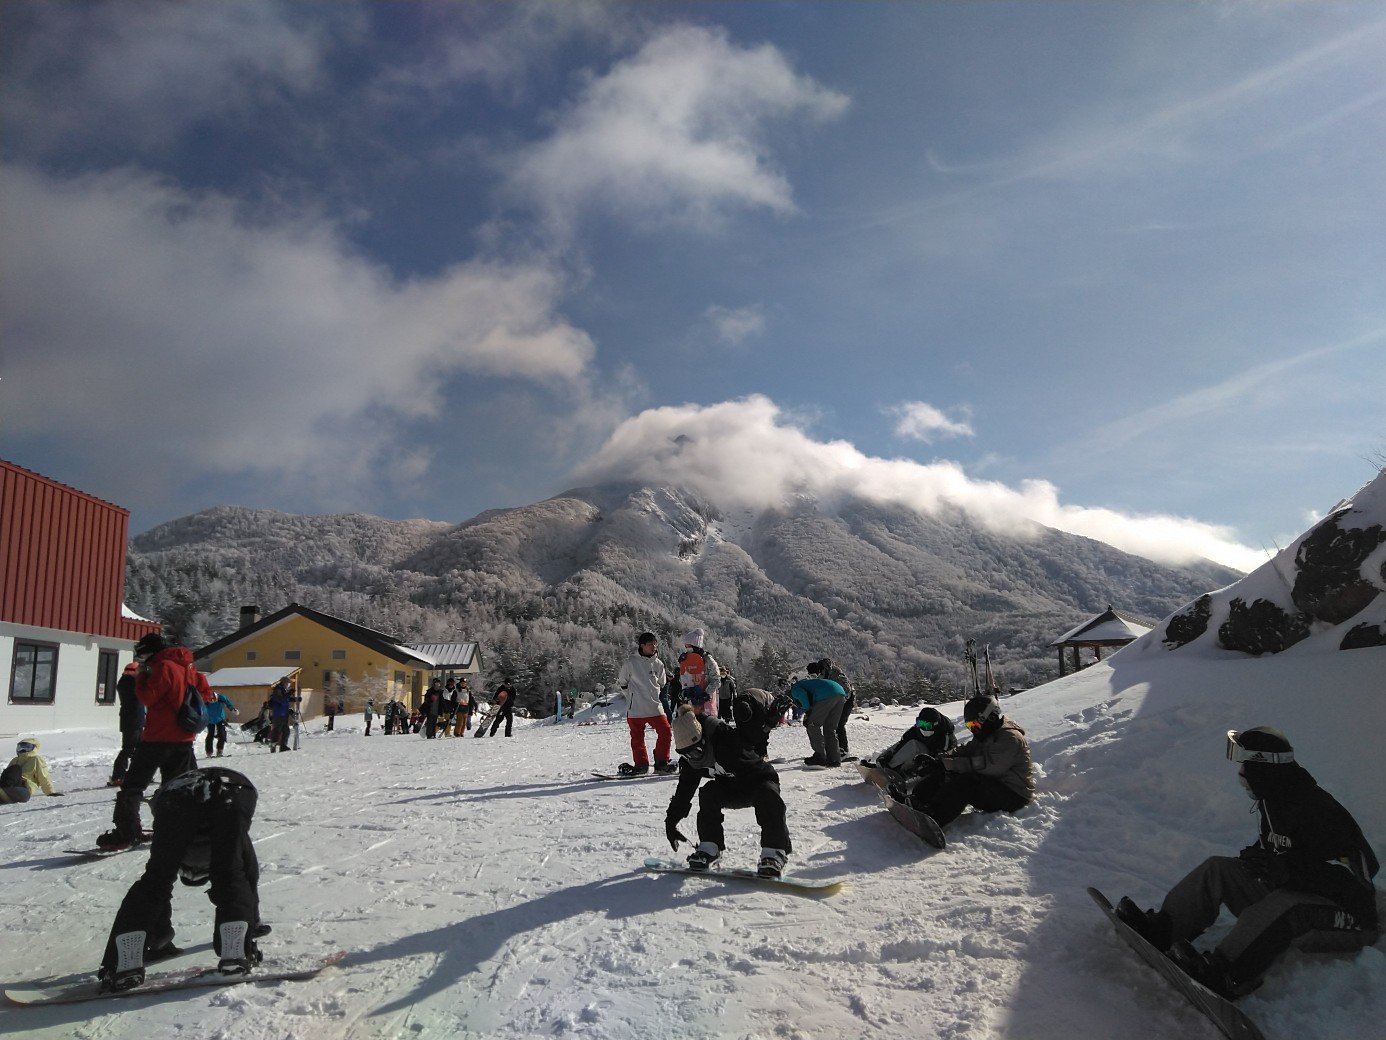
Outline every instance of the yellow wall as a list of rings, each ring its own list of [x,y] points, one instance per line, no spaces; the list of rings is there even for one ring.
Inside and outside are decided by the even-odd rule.
[[[346,709],[349,713],[360,712],[368,697],[374,699],[378,711],[391,698],[402,700],[411,707],[417,705],[429,679],[428,667],[419,663],[402,663],[361,645],[303,616],[293,615],[273,626],[258,632],[199,663],[208,673],[221,668],[283,666],[302,668],[298,683],[306,707],[311,703],[317,704],[316,715],[321,709],[325,670],[344,673]],[[334,658],[333,651],[343,651],[344,657]],[[297,660],[286,655],[293,651],[299,652]]]

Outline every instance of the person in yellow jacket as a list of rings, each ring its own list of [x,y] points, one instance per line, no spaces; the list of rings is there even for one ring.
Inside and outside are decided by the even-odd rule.
[[[56,796],[61,793],[54,790],[47,763],[38,752],[39,742],[34,738],[24,738],[17,743],[16,755],[0,775],[0,804],[27,802],[34,791],[41,790],[48,796]]]

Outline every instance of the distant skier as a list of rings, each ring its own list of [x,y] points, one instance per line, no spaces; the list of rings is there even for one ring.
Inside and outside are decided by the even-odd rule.
[[[494,737],[503,721],[505,727],[505,737],[512,737],[515,694],[513,688],[506,682],[496,690],[496,706],[488,735]]]
[[[847,699],[846,690],[836,682],[822,676],[823,666],[819,660],[807,664],[808,676],[795,682],[789,691],[790,700],[805,712],[804,723],[813,753],[803,761],[810,768],[834,767],[841,765],[841,750],[838,743],[838,723]]]
[[[643,775],[649,771],[650,765],[644,734],[647,725],[654,730],[656,740],[654,768],[655,773],[672,773],[678,769],[671,761],[672,730],[660,701],[660,693],[668,679],[668,671],[658,652],[657,636],[646,631],[638,636],[637,651],[621,665],[617,683],[626,691],[628,705],[627,720],[633,762],[620,764],[617,772],[623,776]]]
[[[119,704],[118,723],[121,736],[121,747],[113,763],[107,786],[121,786],[133,754],[141,739],[145,721],[145,709],[136,696],[135,687],[139,666],[138,661],[132,660],[125,667],[115,686]]]
[[[155,831],[146,868],[126,893],[112,926],[98,975],[103,991],[118,992],[143,984],[145,963],[181,953],[174,943],[171,900],[175,879],[195,887],[210,882],[209,896],[215,907],[213,947],[219,958],[218,969],[224,974],[245,974],[262,959],[255,940],[270,930],[260,922],[258,894],[258,861],[248,832],[258,798],[255,787],[243,774],[217,766],[189,771],[161,786],[152,797]]]
[[[677,672],[680,689],[680,701],[708,705],[707,712],[714,716],[718,714],[718,700],[721,682],[721,673],[717,660],[703,648],[705,637],[703,629],[693,629],[683,635],[684,651],[679,655]]]
[[[215,745],[215,757],[223,757],[227,736],[228,711],[231,715],[239,715],[239,712],[232,701],[218,691],[213,700],[206,705],[207,726],[204,747],[205,757],[212,757]]]
[[[456,694],[457,700],[453,736],[465,736],[468,730],[476,708],[476,701],[468,682],[465,678],[459,682]]]
[[[703,712],[707,705],[681,704],[673,726],[674,742],[680,755],[678,785],[666,811],[665,835],[675,853],[680,843],[689,841],[677,828],[691,809],[695,791],[699,792],[699,809],[696,820],[699,843],[687,860],[690,869],[705,870],[717,860],[725,847],[723,815],[728,808],[754,808],[761,835],[761,847],[757,873],[763,877],[779,877],[792,847],[777,772],[764,758],[759,749],[788,706],[774,701],[768,691],[748,689],[733,701],[734,726]]]
[[[1130,898],[1122,897],[1115,913],[1197,981],[1230,1000],[1255,990],[1275,960],[1293,944],[1307,950],[1351,951],[1374,944],[1379,936],[1376,892],[1372,881],[1380,866],[1354,817],[1295,760],[1293,748],[1284,734],[1267,726],[1227,733],[1227,758],[1239,765],[1238,778],[1254,802],[1259,816],[1259,836],[1236,857],[1210,857],[1173,887],[1158,910],[1142,911]],[[1238,921],[1212,949],[1200,953],[1190,943],[1214,923],[1225,904]]]
[[[441,677],[434,677],[425,693],[423,705],[424,723],[424,736],[428,739],[435,739],[437,735],[438,721],[444,696],[444,689]]]
[[[364,736],[371,736],[371,728],[375,712],[373,700],[368,698],[363,708]]]
[[[879,769],[885,774],[888,783],[900,785],[897,800],[911,804],[924,804],[943,782],[944,772],[939,758],[957,747],[953,722],[935,708],[927,705],[920,709],[915,722],[896,742],[877,754],[861,759],[862,764]]]
[[[288,678],[281,678],[271,689],[269,701],[271,728],[270,740],[271,752],[290,750],[288,743],[293,699],[292,686]]]
[[[28,802],[33,793],[40,790],[47,796],[60,796],[61,792],[54,790],[48,763],[39,753],[40,744],[37,738],[23,738],[16,744],[16,755],[0,774],[0,804],[21,803]]]
[[[943,770],[941,783],[919,786],[920,798],[899,799],[931,817],[941,827],[947,826],[969,805],[984,812],[1003,811],[1013,813],[1031,802],[1034,794],[1030,749],[1023,729],[1002,714],[998,702],[992,697],[984,695],[967,700],[964,712],[965,723],[972,735],[972,741],[938,757]]]

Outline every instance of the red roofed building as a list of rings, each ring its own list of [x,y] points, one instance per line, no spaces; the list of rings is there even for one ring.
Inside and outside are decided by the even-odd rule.
[[[116,728],[115,681],[132,655],[134,641],[162,626],[130,613],[123,603],[129,512],[121,508],[0,458],[0,677],[6,694],[0,705],[0,733],[9,735],[54,729],[98,726]]]

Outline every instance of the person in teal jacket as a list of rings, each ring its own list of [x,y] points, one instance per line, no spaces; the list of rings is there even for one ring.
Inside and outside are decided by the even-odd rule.
[[[233,703],[224,695],[218,692],[213,700],[205,704],[205,712],[208,722],[203,753],[210,758],[213,754],[214,740],[216,745],[215,756],[223,758],[227,732],[228,713],[237,717],[240,713]]]
[[[841,765],[841,753],[838,740],[838,724],[847,700],[847,691],[838,683],[823,676],[823,663],[816,661],[807,665],[808,677],[797,681],[789,690],[790,699],[805,712],[804,724],[808,734],[813,754],[803,761],[810,768],[821,768]]]

